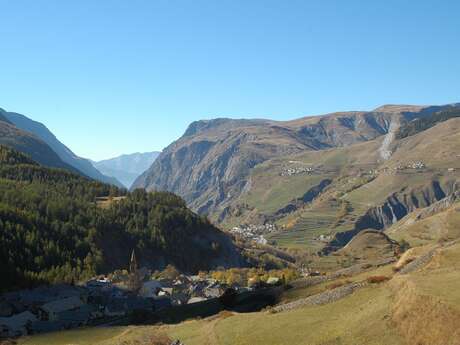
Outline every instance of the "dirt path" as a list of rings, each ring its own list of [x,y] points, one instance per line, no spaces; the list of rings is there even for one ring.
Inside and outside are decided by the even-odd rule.
[[[213,320],[206,324],[203,328],[203,332],[206,336],[206,345],[219,345],[219,342],[215,331],[215,327],[219,320],[220,319],[215,319],[217,320]]]
[[[224,311],[217,315],[209,317],[207,323],[203,326],[202,331],[205,336],[206,336],[206,340],[205,344],[208,345],[220,345],[221,343],[218,338],[215,329],[218,323],[223,320],[227,318],[237,314],[238,313],[228,311]]]

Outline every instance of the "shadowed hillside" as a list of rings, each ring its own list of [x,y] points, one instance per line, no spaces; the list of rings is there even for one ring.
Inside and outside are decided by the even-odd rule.
[[[46,166],[66,169],[75,172],[79,172],[78,170],[61,160],[59,156],[42,140],[31,133],[21,130],[14,125],[0,113],[0,144],[8,146],[13,148],[28,155],[38,162]]]
[[[19,152],[0,145],[0,240],[2,244],[0,251],[3,279],[0,285],[1,290],[34,285],[41,282],[70,282],[126,266],[131,251],[135,248],[142,265],[153,268],[163,268],[169,263],[184,271],[189,272],[220,267],[234,267],[246,264],[229,237],[210,224],[206,218],[197,215],[187,209],[183,200],[173,194],[164,192],[148,193],[140,190],[127,194],[125,198],[103,209],[96,205],[96,197],[123,195],[124,192],[112,186],[100,183],[63,170],[46,168],[37,164]]]
[[[124,187],[116,179],[105,176],[92,166],[91,162],[88,160],[77,156],[67,147],[56,138],[54,134],[50,132],[46,126],[41,123],[34,121],[23,115],[12,112],[7,112],[0,109],[3,117],[8,119],[10,123],[14,124],[18,128],[23,131],[31,134],[40,139],[50,147],[61,160],[76,171],[80,171],[84,175],[103,182],[113,184],[119,187]]]

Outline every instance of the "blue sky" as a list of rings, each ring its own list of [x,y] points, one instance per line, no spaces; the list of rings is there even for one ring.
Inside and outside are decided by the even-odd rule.
[[[460,49],[459,1],[388,0],[384,1],[232,0],[188,0],[102,1],[0,0],[0,107],[22,113],[45,124],[78,155],[95,159],[109,158],[118,154],[161,149],[180,136],[191,121],[217,117],[262,117],[282,120],[334,111],[370,109],[386,103],[441,104],[459,101]]]

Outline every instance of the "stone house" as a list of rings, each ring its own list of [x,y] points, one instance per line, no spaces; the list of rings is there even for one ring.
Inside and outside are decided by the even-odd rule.
[[[187,304],[192,304],[202,302],[207,300],[207,298],[201,297],[193,297],[188,300]]]
[[[156,298],[162,287],[162,283],[156,280],[149,280],[151,281],[144,282],[142,287],[140,291],[140,295],[145,298]]]
[[[40,318],[44,320],[54,321],[59,320],[59,314],[65,311],[75,310],[83,306],[84,304],[79,297],[75,296],[74,297],[70,297],[62,299],[47,303],[41,306],[39,310]]]
[[[14,309],[13,311],[13,306],[9,303],[5,301],[1,302],[0,303],[0,317],[8,317],[12,315],[13,315]]]
[[[171,307],[172,306],[171,299],[169,298],[158,298],[153,301],[154,310],[156,311],[166,309]]]
[[[37,317],[29,311],[27,311],[8,317],[0,318],[0,337],[14,337],[29,334],[27,329],[33,322],[37,321]]]
[[[109,302],[105,308],[104,313],[107,316],[113,317],[118,316],[123,316],[130,312],[141,310],[150,311],[154,311],[154,300],[150,298],[146,298],[136,297],[132,297],[124,298],[120,298],[114,299]]]
[[[104,315],[108,316],[109,317],[117,317],[124,316],[126,313],[125,303],[124,300],[120,299],[112,299],[106,306],[104,310]]]

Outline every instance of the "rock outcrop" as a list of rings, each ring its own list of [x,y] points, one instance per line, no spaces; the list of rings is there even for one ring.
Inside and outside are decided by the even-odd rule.
[[[384,203],[378,206],[369,208],[365,214],[356,221],[354,229],[337,233],[329,244],[321,251],[326,254],[336,250],[346,245],[356,235],[366,229],[384,230],[403,218],[408,214],[419,208],[427,208],[428,206],[441,207],[445,204],[451,204],[455,199],[457,194],[455,181],[446,180],[442,182],[434,180],[423,186],[407,191],[402,191],[399,193],[395,193],[386,199]]]

